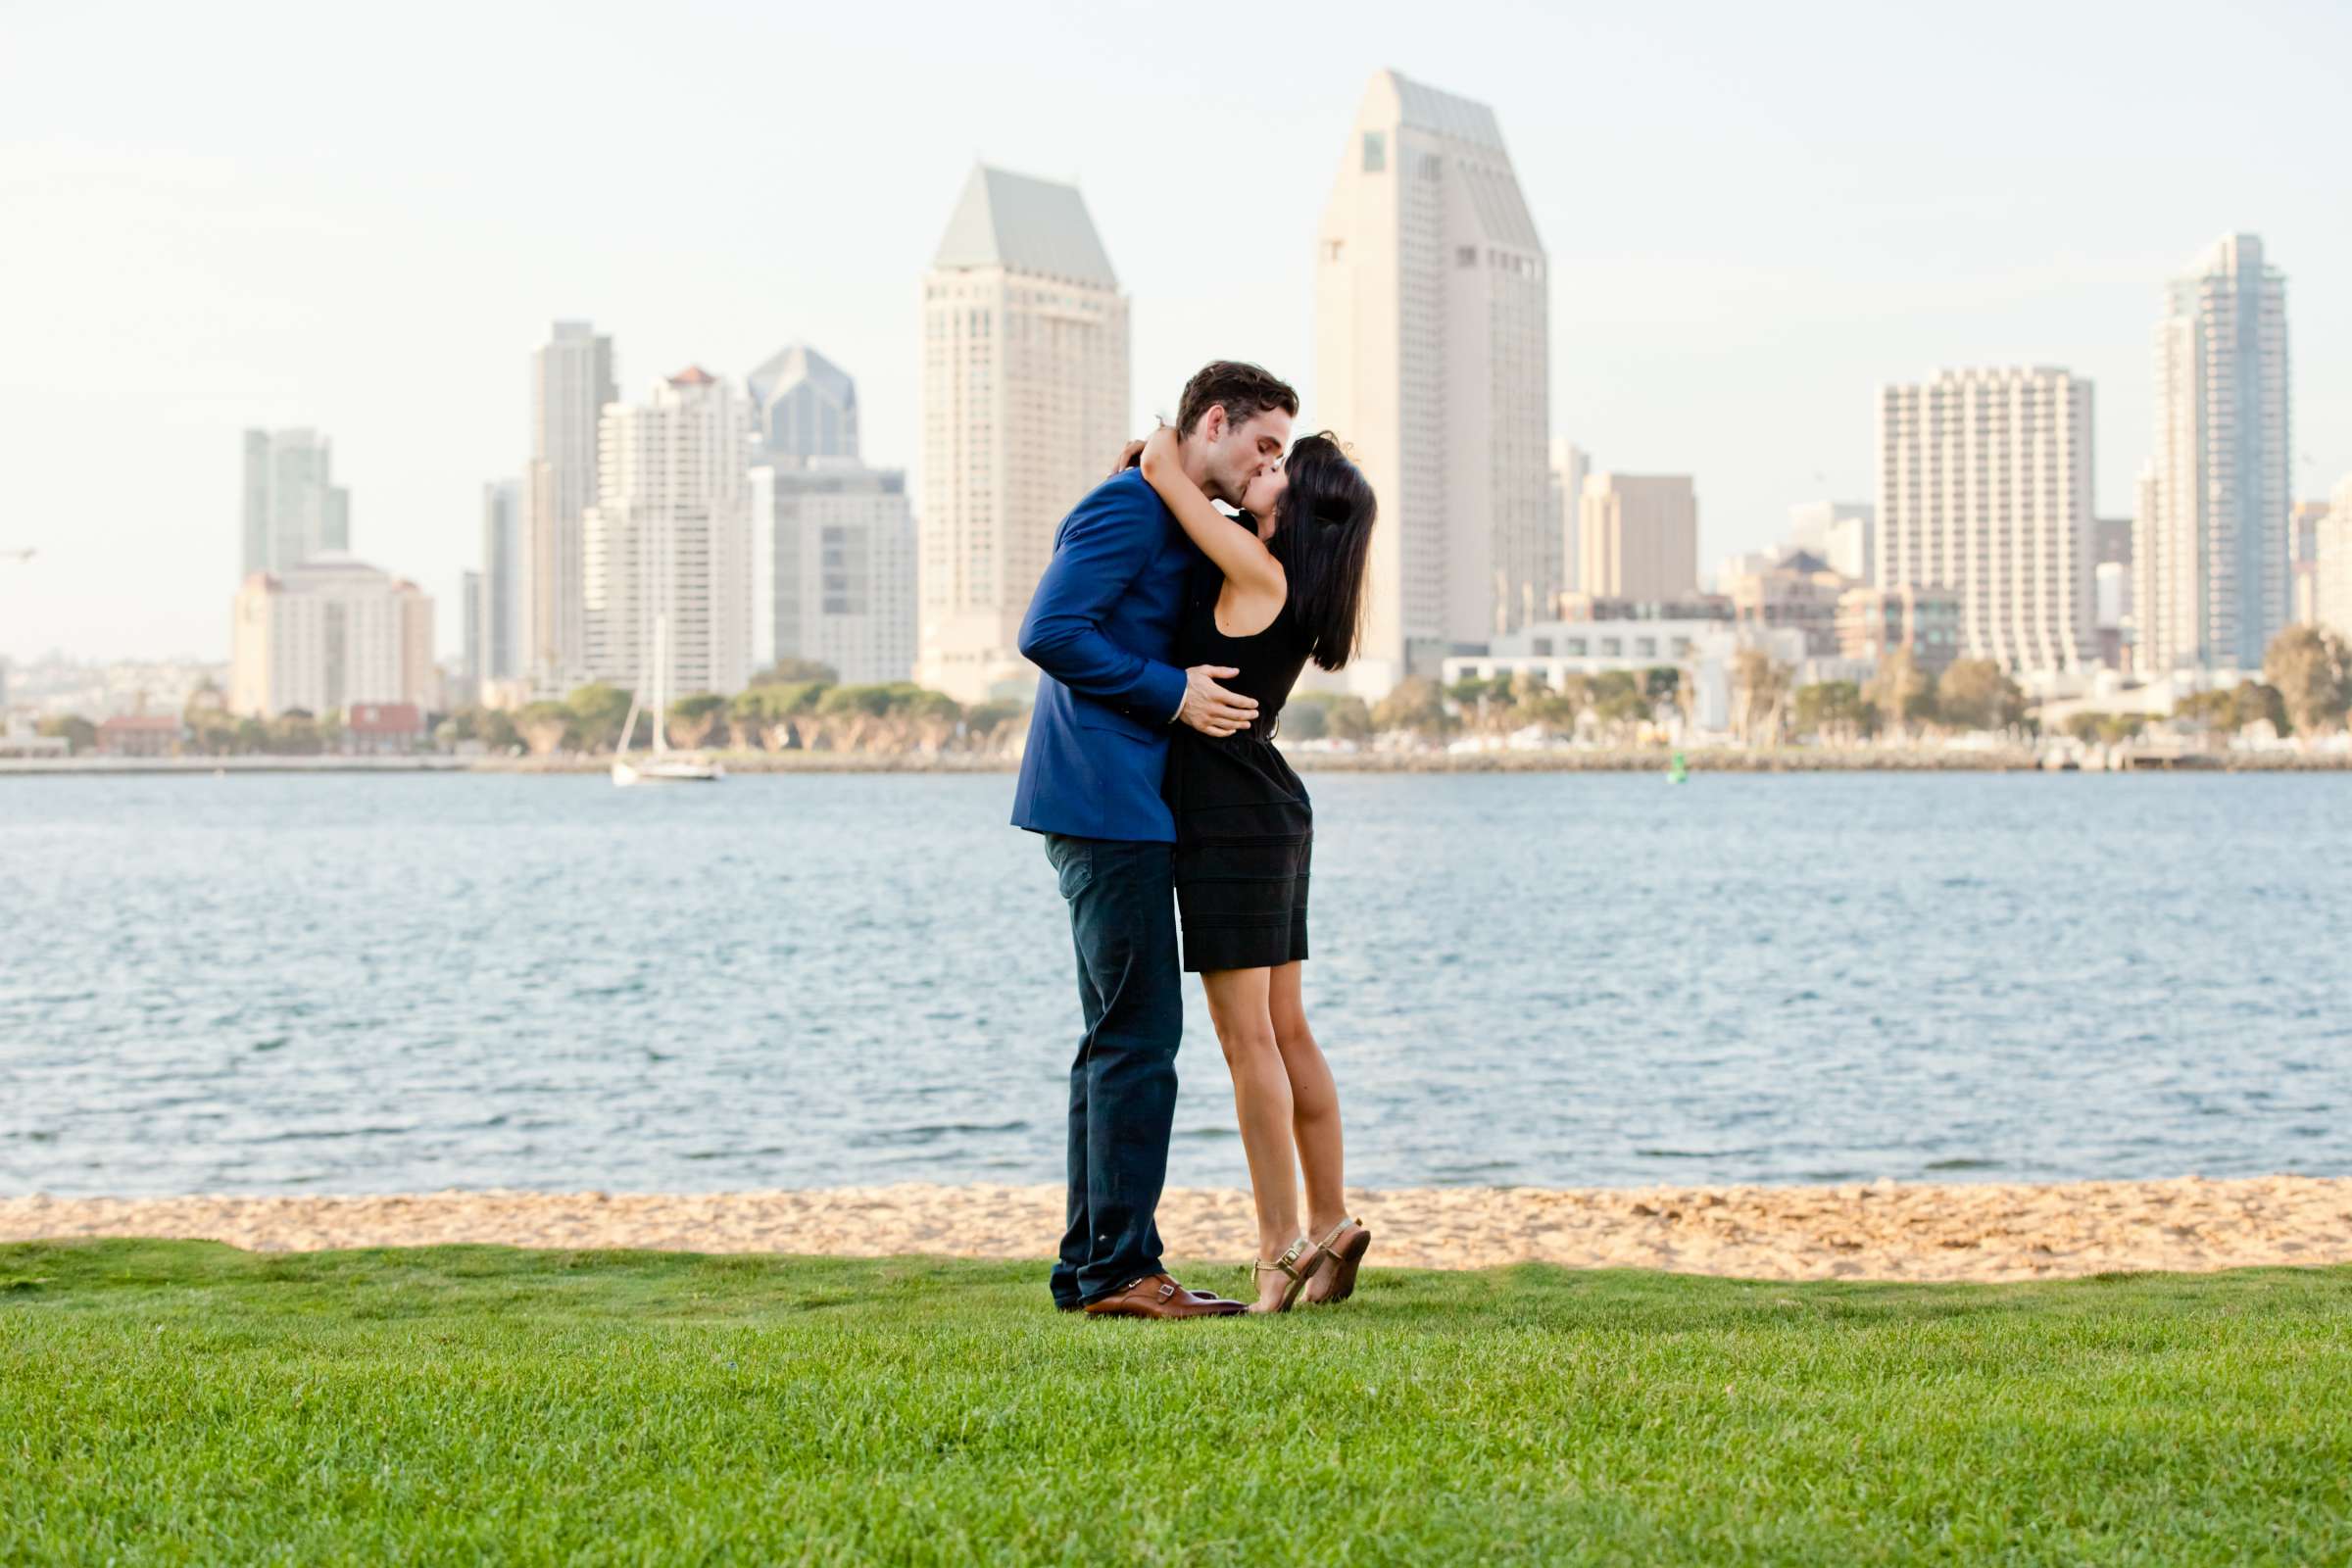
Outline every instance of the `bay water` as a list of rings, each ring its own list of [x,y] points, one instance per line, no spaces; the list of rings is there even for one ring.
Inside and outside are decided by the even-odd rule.
[[[1009,776],[745,775],[711,788],[616,791],[601,775],[26,778],[0,781],[0,1193],[390,1192],[483,1187],[691,1191],[918,1181],[1059,1182],[1066,1066],[1079,1031],[1069,934],[1040,840],[1006,827]],[[2007,1180],[2352,1171],[2352,779],[2341,775],[2184,776],[1850,775],[1713,776],[1309,774],[1318,820],[1307,1004],[1344,1094],[1351,1181],[1368,1186]],[[1221,1053],[1191,986],[1171,1181],[1236,1187],[1246,1182]]]

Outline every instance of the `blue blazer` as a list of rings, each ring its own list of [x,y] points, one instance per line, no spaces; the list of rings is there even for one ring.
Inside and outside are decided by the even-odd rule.
[[[1019,651],[1043,670],[1016,787],[1011,822],[1031,831],[1118,841],[1174,842],[1174,825],[1160,791],[1171,728],[1184,698],[1188,677],[1171,662],[1190,575],[1200,554],[1136,468],[1128,468],[1099,485],[1065,517],[1018,635]]]

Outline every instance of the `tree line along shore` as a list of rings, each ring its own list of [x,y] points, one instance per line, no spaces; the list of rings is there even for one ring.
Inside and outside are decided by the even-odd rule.
[[[1898,651],[1868,680],[1795,684],[1790,669],[1751,648],[1730,669],[1728,728],[1705,734],[1694,724],[1695,687],[1676,665],[1568,675],[1554,683],[1528,672],[1441,684],[1413,676],[1377,701],[1326,692],[1296,692],[1280,719],[1280,740],[1314,766],[1386,770],[1606,770],[1659,766],[1670,750],[1714,769],[1872,768],[2024,768],[2074,763],[2281,767],[2344,765],[2339,740],[2352,716],[2352,651],[2329,630],[2298,625],[2278,637],[2261,676],[2181,697],[2168,713],[2076,710],[2054,724],[2009,674],[1987,660],[1961,660],[1936,673]],[[910,683],[845,684],[821,664],[785,660],[736,693],[693,693],[673,701],[662,720],[670,746],[721,752],[739,767],[1011,766],[1027,731],[1028,706],[1011,700],[968,705]],[[622,746],[633,694],[617,684],[593,683],[509,710],[465,704],[433,716],[412,752],[495,766],[549,770],[597,766]],[[162,756],[185,759],[327,758],[352,750],[343,714],[293,710],[266,719],[229,713],[209,686],[189,698],[176,740]],[[68,714],[43,720],[41,733],[65,739],[76,760],[100,751],[100,726]],[[654,717],[640,711],[626,746],[651,745]]]

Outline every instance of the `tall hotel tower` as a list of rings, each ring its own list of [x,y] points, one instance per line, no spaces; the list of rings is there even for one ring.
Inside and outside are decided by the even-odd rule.
[[[1447,652],[1545,616],[1564,577],[1561,529],[1549,503],[1547,262],[1491,109],[1382,71],[1368,85],[1320,224],[1314,424],[1327,424],[1351,447],[1380,499],[1364,650],[1349,678],[1356,690],[1380,693],[1407,674],[1435,674]]]
[[[1932,383],[1885,386],[1880,399],[1877,581],[1881,587],[1941,587],[1960,600],[1960,653],[2016,670],[2080,671],[2098,663],[2094,630],[2093,404],[2091,383],[2061,368],[1945,370]]]
[[[2132,553],[2137,669],[2152,677],[2185,666],[2259,671],[2269,640],[2289,620],[2291,476],[2287,336],[2282,273],[2267,264],[2259,237],[2239,233],[2221,239],[2189,272],[2170,282],[2156,335],[2156,452],[2139,479]]]
[[[923,284],[922,501],[919,515],[920,594],[916,681],[968,703],[1032,691],[1036,672],[1017,653],[1017,631],[1062,517],[1105,473],[1129,434],[1129,309],[1080,193],[1072,187],[977,166],[953,216]]]

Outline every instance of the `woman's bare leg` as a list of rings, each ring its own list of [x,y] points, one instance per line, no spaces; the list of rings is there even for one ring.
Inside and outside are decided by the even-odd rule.
[[[1205,972],[1201,975],[1208,1005],[1233,1080],[1238,1124],[1249,1168],[1259,1232],[1258,1259],[1272,1262],[1300,1235],[1298,1183],[1293,1144],[1294,1095],[1269,1009],[1269,971],[1261,968]],[[1261,1294],[1279,1294],[1282,1276],[1272,1275],[1273,1287],[1261,1286]]]
[[[1297,1157],[1304,1179],[1308,1234],[1319,1239],[1348,1215],[1345,1195],[1343,1131],[1335,1080],[1306,1021],[1302,1005],[1301,963],[1292,962],[1269,971],[1268,1002],[1275,1043],[1289,1086]]]

